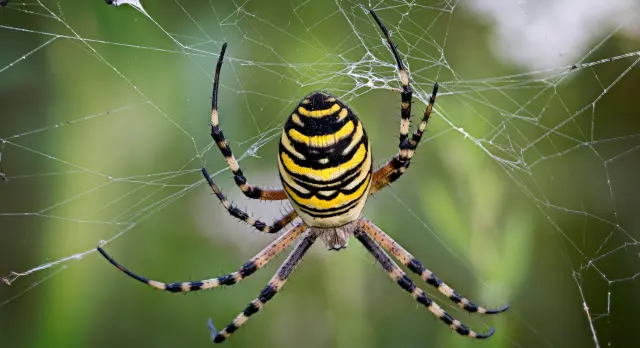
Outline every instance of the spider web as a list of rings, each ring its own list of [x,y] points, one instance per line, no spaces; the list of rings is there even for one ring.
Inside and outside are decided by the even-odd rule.
[[[222,42],[230,43],[221,79],[221,121],[236,155],[252,183],[278,185],[274,157],[280,126],[301,97],[314,90],[327,90],[355,108],[367,126],[378,164],[397,152],[399,82],[391,54],[366,9],[374,8],[388,27],[409,69],[414,95],[414,120],[426,105],[434,82],[440,83],[440,92],[428,132],[410,170],[398,183],[372,200],[365,211],[401,242],[412,243],[411,251],[461,292],[495,306],[508,302],[513,307],[504,317],[472,319],[448,305],[447,310],[478,328],[490,321],[499,331],[489,343],[498,346],[630,346],[640,269],[637,171],[640,160],[640,125],[635,94],[640,69],[639,5],[631,1],[493,1],[282,2],[269,6],[252,0],[223,3],[113,1],[110,7],[99,1],[11,1],[0,9],[0,82],[2,111],[0,133],[0,268],[5,286],[0,288],[0,317],[5,328],[43,292],[56,294],[63,282],[100,282],[97,275],[109,272],[94,251],[99,242],[115,249],[132,245],[125,259],[161,238],[185,247],[177,238],[201,238],[198,243],[233,249],[236,259],[216,258],[214,271],[227,272],[271,239],[239,229],[216,205],[198,172],[206,165],[224,191],[264,219],[286,210],[288,204],[247,203],[236,191],[221,157],[209,137],[206,125],[213,68]],[[209,255],[201,248],[202,259],[183,256],[197,251],[164,250],[171,244],[155,245],[133,269],[141,269],[168,256],[185,258],[183,268],[204,264],[193,279],[211,274]],[[453,345],[464,344],[420,310],[409,313],[421,325],[434,325],[425,336],[424,330],[404,333],[416,341],[430,335]],[[354,272],[372,269],[369,256],[351,249],[354,264],[367,261]],[[372,272],[359,286],[380,282],[381,274]],[[3,341],[22,342],[21,334],[2,333]],[[250,296],[248,291],[229,313],[235,313]],[[390,285],[388,291],[400,303],[403,295]],[[76,290],[73,296],[91,298],[93,292]],[[389,309],[386,321],[400,314]],[[120,274],[109,281],[126,282]],[[188,336],[176,330],[171,337]]]

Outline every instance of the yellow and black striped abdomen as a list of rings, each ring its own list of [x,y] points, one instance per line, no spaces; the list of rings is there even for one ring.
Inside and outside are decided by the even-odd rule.
[[[307,225],[318,227],[338,227],[355,220],[359,217],[367,197],[371,180],[372,166],[371,153],[367,134],[362,123],[350,109],[336,98],[326,93],[317,92],[309,95],[298,104],[284,126],[280,140],[280,150],[278,154],[278,161],[282,183],[297,213]]]
[[[354,113],[344,104],[334,97],[326,93],[318,92],[309,95],[299,104],[288,119],[284,127],[279,148],[279,171],[284,188],[298,214],[307,225],[317,227],[337,227],[355,220],[359,217],[367,197],[372,177],[372,161],[369,141],[363,125]]]

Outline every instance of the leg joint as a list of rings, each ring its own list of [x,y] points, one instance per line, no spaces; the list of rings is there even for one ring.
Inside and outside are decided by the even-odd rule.
[[[263,303],[265,303],[269,301],[276,294],[277,290],[270,284],[269,284],[262,290],[259,296],[259,300]]]
[[[243,278],[248,276],[252,274],[257,270],[257,266],[255,262],[253,261],[249,261],[244,264],[240,267],[239,273]]]
[[[412,258],[407,265],[408,269],[417,274],[422,274],[423,270],[424,272],[424,267],[421,263],[421,262],[414,258]]]
[[[234,285],[237,281],[233,274],[228,274],[230,275],[226,275],[219,278],[219,283],[222,285]]]
[[[255,303],[251,302],[247,308],[243,311],[243,314],[248,317],[258,312],[259,310],[259,308]]]
[[[409,292],[413,292],[414,291],[416,287],[412,280],[405,274],[403,276],[397,279],[397,282],[400,287]]]

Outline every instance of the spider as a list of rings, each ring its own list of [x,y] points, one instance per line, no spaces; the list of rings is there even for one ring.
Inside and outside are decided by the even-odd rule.
[[[287,231],[245,264],[236,272],[216,278],[197,281],[164,283],[139,276],[118,263],[99,246],[98,251],[112,264],[131,277],[154,288],[171,292],[197,291],[235,284],[264,266],[298,238],[302,239],[256,298],[223,330],[217,331],[209,320],[209,326],[213,342],[220,343],[226,340],[277,294],[314,242],[320,237],[330,250],[340,250],[347,247],[348,240],[352,234],[371,254],[394,281],[434,315],[461,335],[484,340],[494,334],[494,327],[486,333],[475,332],[454,318],[427,296],[387,254],[384,249],[429,285],[435,288],[459,306],[470,313],[495,314],[507,311],[508,305],[495,309],[483,308],[472,303],[443,282],[407,251],[373,223],[360,215],[367,197],[392,183],[405,173],[424,132],[436,98],[438,87],[436,83],[421,121],[416,131],[409,138],[409,127],[412,99],[412,93],[407,72],[388,31],[374,11],[370,10],[371,15],[384,35],[396,62],[401,84],[401,112],[399,152],[382,167],[374,171],[369,141],[362,123],[350,108],[332,95],[322,92],[315,92],[302,99],[285,123],[279,145],[278,166],[283,189],[274,190],[261,188],[248,183],[219,125],[218,102],[219,77],[227,45],[223,43],[216,67],[213,84],[211,123],[211,136],[219,148],[233,174],[237,185],[247,198],[266,200],[289,200],[294,209],[270,225],[253,218],[230,203],[203,167],[202,172],[208,184],[229,214],[264,233],[276,233],[299,216],[302,221]]]

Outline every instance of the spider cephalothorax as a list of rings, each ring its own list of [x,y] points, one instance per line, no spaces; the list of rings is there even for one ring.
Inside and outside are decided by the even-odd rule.
[[[245,212],[232,205],[222,193],[204,167],[202,172],[208,184],[226,209],[231,215],[265,233],[276,233],[299,216],[302,221],[287,231],[245,264],[236,272],[219,277],[198,281],[163,283],[139,276],[119,264],[99,246],[97,250],[114,265],[130,276],[155,288],[172,292],[188,292],[214,288],[223,285],[232,285],[257,271],[298,238],[302,239],[259,295],[224,330],[218,331],[209,322],[213,343],[223,342],[269,301],[284,284],[310,247],[320,237],[332,251],[343,249],[352,234],[366,248],[395,282],[435,316],[448,325],[459,334],[475,338],[488,338],[494,333],[493,328],[483,334],[473,331],[446,312],[425,294],[386,253],[385,249],[411,271],[469,313],[496,314],[509,309],[506,305],[497,309],[486,309],[472,303],[443,282],[382,230],[361,215],[367,196],[385,187],[405,173],[424,132],[434,104],[438,88],[436,83],[421,121],[414,133],[409,138],[409,122],[411,114],[412,93],[407,72],[387,30],[374,12],[369,11],[384,34],[397,65],[401,84],[400,144],[398,154],[377,170],[373,171],[369,140],[362,124],[349,107],[328,93],[315,92],[303,99],[288,118],[282,133],[278,155],[279,171],[284,188],[279,190],[267,190],[248,184],[219,126],[218,111],[218,85],[226,44],[223,44],[215,71],[211,119],[211,134],[233,174],[236,184],[248,198],[267,200],[289,200],[295,208],[270,225],[252,218]]]

